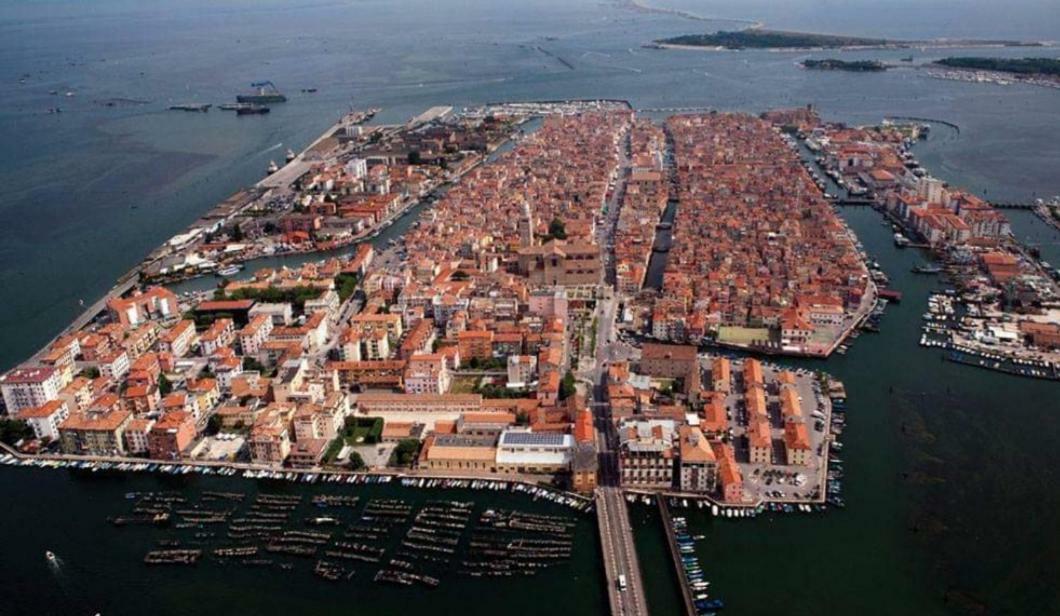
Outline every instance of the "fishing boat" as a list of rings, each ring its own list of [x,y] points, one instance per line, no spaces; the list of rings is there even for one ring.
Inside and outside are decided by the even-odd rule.
[[[922,265],[917,265],[911,268],[912,273],[921,274],[937,274],[943,271],[941,267],[937,265],[933,265],[929,264],[925,265],[921,264]]]

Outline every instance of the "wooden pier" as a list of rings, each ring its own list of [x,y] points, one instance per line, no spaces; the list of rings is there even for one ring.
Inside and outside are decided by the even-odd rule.
[[[697,616],[697,611],[695,607],[694,597],[685,572],[680,550],[675,537],[675,532],[666,499],[665,495],[659,495],[656,499],[663,524],[665,534],[680,588],[686,616]]]

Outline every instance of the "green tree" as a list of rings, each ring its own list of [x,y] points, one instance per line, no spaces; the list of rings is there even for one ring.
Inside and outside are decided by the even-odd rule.
[[[159,375],[158,384],[159,391],[160,395],[165,396],[171,392],[173,388],[171,383],[164,373]]]
[[[576,381],[572,372],[568,371],[564,376],[560,384],[559,396],[560,400],[565,400],[576,393]]]
[[[356,452],[351,452],[348,459],[348,464],[351,470],[357,471],[365,468],[366,464],[360,454]]]
[[[13,445],[21,440],[33,437],[34,433],[31,427],[23,420],[7,418],[0,418],[0,441],[9,445]]]
[[[419,448],[419,441],[416,439],[401,439],[398,443],[393,452],[390,461],[392,465],[406,466],[410,465],[415,458]]]
[[[209,417],[205,431],[206,434],[210,436],[215,435],[221,431],[222,425],[222,421],[220,415],[214,414]]]
[[[556,217],[549,223],[549,235],[553,238],[563,240],[567,238],[564,221],[558,217]]]

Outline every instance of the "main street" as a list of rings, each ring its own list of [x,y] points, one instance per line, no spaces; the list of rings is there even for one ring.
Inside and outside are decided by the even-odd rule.
[[[616,358],[620,347],[613,342],[617,305],[613,290],[614,281],[613,234],[617,221],[630,165],[629,152],[629,136],[627,132],[621,147],[619,171],[612,195],[606,206],[607,212],[604,220],[598,228],[598,241],[604,252],[604,279],[596,308],[597,331],[592,366],[580,374],[582,381],[590,385],[591,401],[597,433],[597,448],[599,456],[599,486],[596,492],[596,506],[611,612],[615,616],[642,616],[648,614],[646,599],[627,508],[621,488],[616,448],[617,438],[603,394],[608,362]]]

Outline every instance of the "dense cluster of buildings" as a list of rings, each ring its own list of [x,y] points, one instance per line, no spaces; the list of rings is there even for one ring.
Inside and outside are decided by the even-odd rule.
[[[457,178],[479,163],[511,135],[517,118],[503,117],[468,118],[439,112],[402,126],[341,126],[273,175],[280,179],[232,196],[150,256],[144,264],[144,275],[161,280],[172,280],[224,269],[232,264],[264,255],[325,250],[349,244],[378,230],[441,185]]]
[[[748,479],[767,469],[791,469],[795,472],[816,475],[824,466],[819,448],[825,437],[822,418],[812,380],[795,372],[765,368],[757,359],[732,360],[719,356],[706,358],[698,356],[696,347],[687,345],[646,344],[636,366],[621,361],[609,365],[606,393],[618,428],[620,477],[624,487],[706,494],[731,503],[751,502],[765,495]],[[815,498],[811,493],[787,494],[793,500]]]
[[[661,296],[655,301],[651,316],[652,335],[663,340],[698,341],[706,335],[733,346],[799,354],[828,355],[852,327],[858,313],[871,309],[875,291],[852,237],[774,124],[745,114],[707,114],[670,117],[666,126],[673,139],[679,202]]]
[[[296,269],[260,270],[248,279],[230,282],[211,299],[182,300],[161,286],[138,289],[108,302],[107,317],[56,341],[39,359],[8,374],[1,383],[8,413],[31,422],[42,441],[54,441],[66,453],[89,455],[143,455],[158,459],[201,457],[222,452],[265,465],[313,466],[330,462],[335,451],[354,447],[347,418],[383,418],[382,441],[420,440],[416,464],[425,471],[564,474],[583,490],[596,485],[595,432],[586,403],[575,394],[571,369],[573,315],[587,314],[602,276],[600,247],[596,243],[595,224],[619,169],[620,147],[632,121],[629,111],[546,117],[541,128],[500,157],[469,172],[407,234],[404,244],[379,263],[366,243],[352,257],[307,264]],[[298,208],[309,227],[289,230],[314,236],[334,219],[385,217],[393,204],[382,202],[418,169],[392,156],[378,164],[361,158],[315,166],[302,179]],[[466,147],[431,129],[401,135],[401,147],[415,150],[418,163]],[[234,448],[212,436],[218,430],[240,439]],[[342,283],[353,277],[359,282],[355,299]],[[376,144],[377,149],[397,148],[396,138]]]

